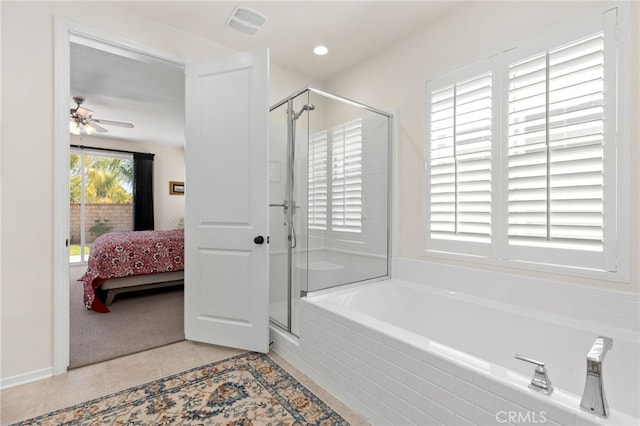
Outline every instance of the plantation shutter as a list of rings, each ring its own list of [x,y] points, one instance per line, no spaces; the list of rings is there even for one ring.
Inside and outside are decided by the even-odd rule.
[[[327,137],[328,132],[325,130],[310,135],[309,146],[308,188],[308,221],[310,228],[315,229],[326,230],[327,224],[327,205],[328,197],[327,174],[328,164],[327,159],[328,142]]]
[[[599,251],[603,250],[604,204],[604,37],[602,32],[567,45],[549,50],[509,65],[508,111],[508,244]]]
[[[358,119],[336,127],[332,131],[332,170],[331,223],[333,231],[356,232],[361,232],[362,224],[362,121]]]
[[[430,181],[429,207],[430,217],[430,238],[479,242],[491,242],[491,158],[492,136],[492,74],[488,72],[432,90],[430,96],[429,158],[428,169]]]
[[[426,153],[425,176],[428,189],[425,193],[426,220],[425,253],[429,255],[472,255],[519,267],[558,271],[587,276],[613,272],[624,279],[628,274],[626,245],[628,222],[628,198],[625,194],[629,183],[627,108],[621,110],[620,105],[626,102],[627,73],[628,53],[619,42],[623,30],[617,31],[619,8],[613,7],[581,22],[531,39],[515,47],[427,82],[425,94]]]

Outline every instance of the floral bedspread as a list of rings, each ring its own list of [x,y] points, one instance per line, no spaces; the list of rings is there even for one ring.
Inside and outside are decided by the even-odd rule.
[[[182,229],[166,231],[150,231],[116,232],[104,234],[96,239],[91,248],[87,271],[79,280],[84,283],[84,303],[87,308],[95,311],[105,313],[109,311],[102,301],[96,294],[96,289],[102,285],[106,279],[184,270],[184,233]]]

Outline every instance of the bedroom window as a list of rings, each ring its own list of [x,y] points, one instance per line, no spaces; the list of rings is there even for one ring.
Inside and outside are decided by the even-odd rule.
[[[430,254],[453,256],[466,255],[529,267],[571,272],[583,271],[616,272],[620,266],[616,244],[620,237],[616,222],[620,214],[617,195],[627,180],[617,146],[618,112],[618,49],[616,37],[617,8],[573,26],[564,26],[559,36],[544,36],[426,83],[425,177],[427,182],[425,198],[426,209],[425,250]]]
[[[92,242],[103,233],[119,231],[133,231],[133,197],[132,186],[133,160],[132,155],[116,153],[110,153],[72,148],[70,156],[70,263],[82,263],[87,262]]]

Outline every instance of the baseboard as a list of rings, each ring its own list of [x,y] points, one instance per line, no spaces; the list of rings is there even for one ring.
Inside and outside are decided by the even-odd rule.
[[[22,385],[48,378],[53,376],[53,367],[49,367],[39,370],[37,370],[15,376],[0,379],[0,390],[3,390]]]

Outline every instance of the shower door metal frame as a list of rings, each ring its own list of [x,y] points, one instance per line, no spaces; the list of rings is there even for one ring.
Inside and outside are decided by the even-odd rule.
[[[283,201],[283,206],[287,212],[286,216],[287,224],[287,323],[285,331],[292,334],[292,285],[293,276],[292,263],[293,249],[292,244],[293,224],[295,207],[293,199],[294,193],[293,175],[294,171],[293,145],[295,141],[295,112],[293,106],[294,99],[305,93],[313,93],[371,112],[384,116],[388,119],[387,134],[387,242],[387,273],[384,275],[360,281],[357,283],[364,283],[381,281],[390,277],[392,265],[391,252],[392,248],[391,233],[392,226],[393,174],[393,114],[361,103],[350,99],[307,86],[269,107],[269,113],[287,103],[287,175],[286,192],[287,200]],[[269,320],[282,329],[282,324],[275,320]],[[301,290],[301,297],[306,296],[309,292]],[[322,292],[327,289],[317,291]]]
[[[287,205],[286,209],[287,233],[287,331],[292,333],[292,290],[293,276],[292,263],[294,234],[293,224],[295,208],[294,201],[294,167],[295,121],[295,112],[293,108],[293,96],[287,100],[287,166],[286,199],[283,203]]]

